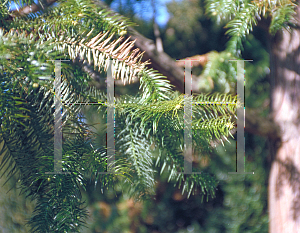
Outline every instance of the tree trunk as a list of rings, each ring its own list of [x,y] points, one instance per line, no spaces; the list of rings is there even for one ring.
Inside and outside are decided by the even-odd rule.
[[[272,159],[269,181],[268,193],[269,217],[269,233],[283,233],[300,232],[300,32],[299,27],[291,33],[285,31],[276,34],[271,43],[270,59],[271,81],[271,109],[274,122],[280,127],[281,133],[280,140],[274,143],[272,153],[271,151]],[[299,7],[297,7],[297,19],[299,19]]]

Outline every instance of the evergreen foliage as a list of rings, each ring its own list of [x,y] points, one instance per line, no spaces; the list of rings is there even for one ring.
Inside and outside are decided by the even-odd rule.
[[[296,4],[295,1],[286,0],[282,1],[281,0],[269,1],[271,0],[264,1],[258,0],[252,1],[248,0],[244,1],[229,0],[223,0],[219,1],[213,0],[206,0],[206,12],[214,18],[220,23],[222,21],[227,21],[226,28],[228,28],[227,32],[231,37],[227,47],[228,50],[239,56],[242,48],[242,42],[249,33],[261,18],[262,17],[271,17],[271,23],[269,28],[269,32],[274,35],[279,30],[283,28],[290,30],[290,28],[296,26],[296,22],[294,17]]]
[[[34,213],[28,223],[32,232],[78,232],[85,223],[87,212],[81,197],[81,188],[85,188],[88,177],[103,188],[115,183],[124,184],[124,191],[137,198],[143,198],[153,194],[155,167],[161,167],[161,172],[168,171],[168,180],[176,182],[189,195],[198,188],[202,194],[213,197],[217,183],[209,173],[186,175],[180,172],[183,168],[184,96],[172,90],[172,85],[158,72],[147,67],[148,61],[142,62],[142,53],[137,49],[133,49],[134,43],[124,38],[127,26],[132,25],[129,20],[119,15],[101,8],[89,0],[73,0],[69,1],[59,1],[56,7],[48,7],[34,14],[18,16],[9,21],[9,1],[1,1],[0,14],[1,18],[0,43],[1,68],[0,79],[1,96],[0,121],[0,143],[1,173],[7,175],[9,179],[17,175],[23,192],[29,197],[37,201]],[[89,129],[90,126],[84,123],[80,114],[80,105],[64,105],[62,113],[63,119],[63,155],[62,168],[68,174],[49,174],[54,168],[53,138],[54,130],[54,64],[47,60],[72,59],[70,63],[62,63],[62,99],[64,103],[96,102],[100,104],[98,109],[99,113],[107,109],[107,98],[105,93],[89,85],[92,78],[72,62],[77,58],[93,66],[95,70],[103,73],[107,72],[109,61],[115,66],[114,78],[129,82],[136,76],[140,79],[140,93],[135,96],[128,95],[115,98],[116,174],[98,174],[107,170],[106,146],[95,147],[93,140],[95,136]],[[270,32],[274,33],[282,27],[289,27],[293,13],[294,3],[290,1],[220,1],[208,0],[206,10],[218,19],[230,20],[227,25],[228,33],[232,36],[227,51],[221,54],[226,59],[233,56],[239,56],[241,42],[252,28],[261,13],[264,17],[268,12],[272,18]],[[211,151],[211,140],[216,138],[222,142],[227,139],[234,124],[235,111],[238,105],[237,97],[229,94],[201,94],[192,96],[193,108],[193,147],[196,154]],[[228,79],[235,73],[234,68],[223,65],[221,59],[211,60],[204,73],[213,77],[222,74]],[[20,1],[18,7],[33,3],[33,1]],[[228,105],[216,105],[215,102],[232,102]],[[154,149],[159,152],[153,154]]]
[[[86,177],[93,176],[95,181],[103,186],[119,181],[130,184],[130,194],[138,198],[153,193],[154,181],[152,160],[153,156],[150,147],[153,143],[160,151],[157,161],[169,167],[169,180],[173,180],[183,187],[183,191],[189,194],[199,186],[204,194],[213,196],[216,182],[209,174],[187,175],[176,173],[183,168],[183,119],[184,97],[172,91],[172,87],[164,77],[155,71],[147,68],[147,62],[141,62],[142,53],[132,49],[134,43],[122,38],[127,25],[121,16],[110,16],[111,12],[95,7],[92,1],[79,1],[59,1],[59,5],[34,15],[20,16],[2,26],[0,39],[1,53],[1,146],[2,168],[9,163],[8,170],[1,169],[3,174],[7,174],[10,178],[17,173],[23,191],[29,197],[37,201],[33,216],[28,223],[32,232],[79,232],[80,227],[84,225],[86,214],[80,191],[86,184]],[[100,72],[106,72],[110,59],[115,68],[114,78],[129,82],[137,75],[140,79],[140,94],[136,96],[123,96],[115,99],[116,131],[116,174],[100,175],[96,172],[107,170],[106,147],[94,148],[92,141],[93,135],[79,117],[80,105],[64,105],[62,114],[63,118],[63,171],[68,174],[46,174],[53,170],[54,163],[53,152],[54,111],[53,72],[54,66],[46,60],[75,59],[78,55],[82,62],[87,62]],[[237,99],[229,95],[193,96],[194,105],[193,110],[193,139],[195,150],[203,151],[210,148],[209,142],[213,135],[221,140],[229,135],[227,124],[231,122],[236,108]],[[108,108],[106,94],[88,85],[91,78],[75,65],[62,63],[62,103],[94,101],[100,103],[98,111]],[[209,104],[213,102],[232,102],[232,105],[221,105],[217,108]]]

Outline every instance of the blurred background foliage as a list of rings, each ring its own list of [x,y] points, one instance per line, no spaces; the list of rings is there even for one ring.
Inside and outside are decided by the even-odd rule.
[[[264,138],[245,132],[246,160],[246,172],[253,171],[254,175],[233,175],[227,174],[236,170],[236,140],[231,140],[224,145],[218,145],[215,151],[208,156],[203,156],[199,160],[202,170],[208,172],[216,177],[219,182],[216,198],[202,201],[197,193],[188,199],[186,195],[181,195],[181,190],[175,188],[173,184],[167,182],[167,177],[156,173],[156,194],[150,199],[142,203],[136,202],[122,195],[119,186],[113,189],[101,191],[98,187],[90,186],[84,196],[89,206],[90,218],[88,222],[89,229],[83,231],[87,233],[105,232],[110,233],[145,233],[184,233],[191,232],[222,233],[226,232],[235,233],[264,233],[268,232],[267,193],[267,181],[269,172],[268,157],[268,141]],[[209,54],[217,59],[223,58],[221,52],[225,50],[228,38],[225,34],[224,24],[217,24],[206,15],[203,0],[182,0],[165,2],[153,0],[157,6],[165,4],[170,16],[166,24],[160,26],[160,30],[164,51],[171,56],[174,60],[215,51]],[[243,59],[252,59],[254,62],[245,62],[245,95],[246,115],[248,107],[253,108],[264,106],[263,111],[266,115],[269,111],[269,61],[268,46],[265,42],[266,31],[257,26],[247,38],[242,53]],[[0,214],[0,232],[26,232],[26,228],[22,224],[25,218],[30,216],[34,204],[18,195],[19,190],[13,190],[6,194],[9,184],[1,188],[0,203],[2,210]],[[138,25],[134,28],[148,38],[155,40],[152,18],[144,19],[141,15],[151,12],[151,0],[105,0],[106,3],[122,14],[128,17]],[[235,80],[234,73],[235,63],[224,62],[225,71],[230,65],[233,70],[230,76],[221,77],[219,72],[213,77],[205,76],[202,67],[193,67],[193,76],[201,78],[202,92],[229,92],[235,94]],[[88,122],[96,125],[94,129],[99,135],[97,143],[105,143],[105,129],[103,125],[107,119],[96,114],[92,107],[87,107],[83,111],[87,117]],[[116,88],[116,95],[136,92],[138,87],[137,83]],[[209,85],[210,80],[214,81],[213,85]]]
[[[216,198],[201,202],[201,197],[193,194],[189,199],[170,183],[166,182],[167,176],[157,174],[156,194],[152,199],[142,203],[134,203],[131,199],[122,198],[119,191],[115,197],[112,191],[101,194],[99,190],[90,190],[89,198],[93,211],[93,218],[98,220],[93,222],[92,232],[176,232],[180,233],[187,232],[205,232],[210,233],[233,232],[268,232],[267,193],[267,180],[269,171],[268,158],[268,141],[264,138],[245,132],[246,152],[246,171],[254,171],[254,175],[231,175],[227,173],[236,170],[236,141],[231,139],[229,143],[225,143],[225,147],[218,145],[215,151],[208,156],[204,156],[200,161],[203,170],[215,175],[219,183]],[[206,15],[204,8],[205,2],[201,0],[169,1],[166,6],[170,16],[166,24],[160,26],[160,30],[164,51],[174,59],[180,59],[210,52],[211,59],[224,59],[224,72],[227,76],[222,82],[220,72],[212,78],[214,84],[212,89],[204,74],[203,67],[194,67],[192,71],[194,75],[202,78],[202,84],[201,91],[206,92],[229,92],[235,94],[236,86],[236,80],[234,76],[236,65],[232,62],[226,62],[226,57],[221,54],[225,49],[228,38],[225,34],[224,24],[217,24]],[[264,107],[263,111],[266,115],[269,111],[268,103],[269,95],[269,61],[268,46],[265,42],[267,32],[257,26],[243,45],[244,49],[242,53],[243,59],[251,59],[253,62],[245,62],[245,96],[246,112],[248,107],[253,108]],[[118,11],[132,19],[138,25],[134,28],[148,38],[155,40],[153,29],[153,19],[143,20],[141,16],[141,5],[150,6],[150,0],[134,1],[108,0],[107,4],[115,4],[119,6]],[[131,93],[133,87],[125,86],[122,91]],[[228,70],[230,66],[234,68],[232,75],[228,77]]]

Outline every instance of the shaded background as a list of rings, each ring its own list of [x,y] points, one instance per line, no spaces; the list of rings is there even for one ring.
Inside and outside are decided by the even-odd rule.
[[[245,131],[246,154],[246,171],[254,171],[255,175],[227,175],[236,170],[236,141],[232,140],[224,146],[218,145],[215,151],[207,157],[198,161],[199,166],[204,170],[214,175],[219,182],[216,198],[201,202],[201,196],[196,194],[187,199],[186,195],[181,195],[181,190],[167,182],[167,176],[157,174],[156,195],[143,203],[137,203],[122,194],[117,186],[114,191],[108,189],[103,192],[91,185],[84,196],[89,206],[90,216],[88,223],[89,229],[85,229],[81,232],[106,232],[110,233],[127,232],[179,233],[188,232],[205,232],[210,233],[233,232],[268,232],[267,191],[267,183],[269,172],[269,141],[265,138],[251,134]],[[207,53],[211,51],[221,52],[225,49],[228,38],[225,34],[224,24],[217,25],[205,15],[204,0],[158,1],[152,0],[107,0],[106,2],[111,8],[128,17],[138,25],[134,28],[146,37],[153,40],[157,39],[154,34],[154,22],[158,23],[164,51],[175,60]],[[259,107],[264,117],[268,114],[270,89],[269,84],[269,62],[268,45],[265,39],[267,33],[258,25],[244,43],[243,58],[254,60],[245,64],[246,69],[245,78],[246,82],[245,95],[246,115],[248,107],[254,109]],[[0,212],[0,232],[28,232],[23,224],[25,218],[30,216],[34,204],[18,195],[19,190],[13,190],[6,194],[9,184],[1,188],[0,205],[3,211]],[[235,94],[235,77],[229,77],[224,74],[216,74],[212,76],[204,76],[202,66],[193,67],[193,79],[201,79],[200,92],[221,92]],[[100,116],[90,107],[84,110],[89,123],[97,123],[96,130],[100,135],[96,143],[105,143],[105,119]],[[138,84],[116,87],[116,95],[125,94],[135,94],[138,90]],[[153,4],[157,10],[154,15]]]

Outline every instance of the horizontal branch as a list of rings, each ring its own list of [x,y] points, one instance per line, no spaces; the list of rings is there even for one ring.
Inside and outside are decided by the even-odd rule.
[[[129,36],[131,36],[130,40],[136,40],[135,46],[145,52],[143,56],[143,60],[151,60],[151,64],[147,66],[159,71],[162,74],[167,77],[171,84],[174,85],[177,90],[183,93],[184,91],[184,70],[176,65],[176,60],[171,58],[170,56],[163,52],[158,52],[155,45],[154,41],[150,40],[139,33],[133,28],[129,27],[128,32]]]
[[[152,68],[160,72],[167,77],[170,81],[180,92],[184,93],[184,69],[181,68],[182,64],[163,52],[158,52],[156,49],[155,43],[151,40],[145,37],[129,26],[128,31],[128,35],[131,36],[130,40],[136,40],[135,46],[145,53],[143,57],[144,61],[150,59]],[[258,111],[251,109],[246,109],[245,118],[245,129],[247,132],[270,138],[275,140],[280,137],[280,128],[269,118],[260,117]],[[85,62],[81,62],[77,60],[72,61],[80,65],[84,72],[88,73],[95,81],[99,86],[103,86],[100,73],[94,70],[92,66]],[[18,10],[12,11],[13,17],[36,12],[44,8],[39,4],[33,4],[30,6],[26,6]],[[196,59],[200,58],[199,65],[205,64],[207,58],[206,55],[198,55]],[[94,1],[96,5],[111,11],[102,1]],[[56,2],[56,0],[45,0],[45,8]],[[193,92],[197,92],[197,80],[193,80]],[[116,85],[124,85],[120,80],[116,80]],[[138,82],[138,79],[133,80]]]
[[[183,62],[178,62],[167,54],[163,52],[158,52],[154,41],[143,36],[137,31],[131,27],[128,27],[128,36],[130,36],[130,40],[132,41],[136,40],[135,47],[140,49],[141,51],[145,51],[143,57],[143,61],[151,60],[151,64],[147,67],[157,70],[162,74],[167,77],[171,84],[175,86],[175,89],[184,94],[184,69],[180,67],[177,63],[181,63]],[[198,83],[200,79],[193,79],[192,85],[192,89],[194,93],[199,93]],[[94,0],[94,3],[102,8],[112,11],[104,2],[100,1]]]
[[[188,57],[180,60],[182,60],[182,62],[178,62],[176,66],[183,67],[185,66],[185,62],[184,64],[183,60],[191,60],[192,62],[193,67],[197,66],[201,66],[204,67],[208,61],[208,57],[209,53],[205,53],[207,54],[200,55],[196,55],[191,57]]]

